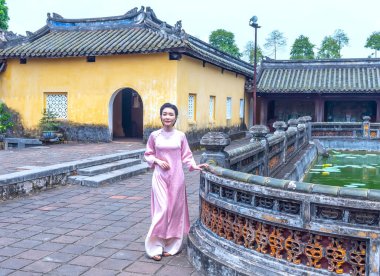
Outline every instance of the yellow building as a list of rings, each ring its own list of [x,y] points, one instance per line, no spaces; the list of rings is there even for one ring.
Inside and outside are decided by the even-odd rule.
[[[203,133],[210,128],[238,128],[247,116],[245,85],[248,78],[253,75],[252,65],[217,50],[206,43],[184,32],[179,21],[174,27],[158,19],[150,8],[134,9],[121,16],[89,19],[66,19],[56,14],[48,15],[47,24],[37,31],[18,41],[9,41],[0,52],[3,65],[0,75],[0,98],[6,105],[20,114],[25,129],[36,129],[44,109],[54,112],[61,120],[81,124],[106,126],[108,137],[142,137],[161,125],[159,118],[159,107],[167,101],[177,105],[180,112],[176,127],[184,132]]]

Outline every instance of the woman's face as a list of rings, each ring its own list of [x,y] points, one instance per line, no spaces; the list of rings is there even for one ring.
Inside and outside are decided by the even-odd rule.
[[[173,126],[176,120],[176,117],[175,112],[172,108],[166,107],[168,108],[164,108],[161,115],[161,119],[163,126],[169,127]]]

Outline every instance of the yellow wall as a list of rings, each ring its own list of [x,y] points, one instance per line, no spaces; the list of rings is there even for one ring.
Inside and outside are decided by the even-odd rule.
[[[196,94],[196,128],[204,129],[203,128],[227,126],[226,113],[226,105],[227,97],[232,97],[232,117],[230,123],[232,127],[240,124],[239,112],[240,108],[240,99],[244,99],[244,90],[245,78],[241,75],[236,76],[236,74],[227,70],[222,73],[221,68],[212,65],[206,62],[203,68],[203,62],[184,55],[178,63],[178,106],[180,114],[178,125],[180,129],[186,130],[195,127],[195,124],[187,119],[188,99],[188,94]],[[209,121],[209,102],[210,96],[215,96],[215,122]]]
[[[143,103],[144,113],[144,127],[160,126],[159,113],[159,107],[165,102],[177,103],[180,112],[177,127],[181,130],[186,132],[190,129],[226,126],[226,97],[232,97],[232,118],[230,122],[231,126],[240,124],[239,112],[240,104],[240,99],[244,99],[244,77],[226,70],[222,73],[221,69],[208,63],[204,67],[202,61],[185,56],[179,61],[170,61],[166,52],[157,54],[110,56],[96,57],[96,62],[92,63],[87,62],[85,57],[57,59],[28,59],[27,64],[20,64],[18,59],[9,59],[6,71],[0,74],[0,99],[21,115],[23,125],[28,129],[37,127],[45,105],[44,93],[61,92],[68,93],[68,120],[80,123],[109,125],[110,117],[109,107],[112,96],[124,88],[131,88],[140,94]],[[187,118],[188,98],[189,92],[197,95],[196,122],[189,122]],[[209,95],[216,96],[216,107],[215,122],[209,122]]]
[[[103,124],[108,125],[109,119],[108,109],[111,96],[117,91],[123,88],[131,88],[138,92],[144,104],[144,125],[160,125],[158,106],[167,101],[174,101],[176,88],[176,62],[168,60],[168,54],[135,55],[96,57],[96,62],[92,63],[86,62],[86,58],[44,59],[28,59],[27,64],[20,64],[18,59],[8,60],[7,70],[0,75],[1,83],[0,100],[4,101],[9,107],[19,112],[22,118],[24,127],[29,128],[36,128],[44,108],[44,92],[66,92],[68,96],[68,120],[83,123]]]

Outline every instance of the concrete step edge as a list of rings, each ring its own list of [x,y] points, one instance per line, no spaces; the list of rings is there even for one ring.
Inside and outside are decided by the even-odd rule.
[[[84,179],[83,180],[81,184],[85,186],[97,187],[104,184],[109,184],[128,178],[133,176],[139,174],[146,172],[149,168],[148,164],[144,163],[141,164],[113,171],[98,175],[89,177]]]
[[[141,164],[141,159],[121,159],[123,160],[119,160],[94,166],[84,168],[77,170],[78,175],[88,176],[92,176],[112,171],[128,167],[139,164]]]

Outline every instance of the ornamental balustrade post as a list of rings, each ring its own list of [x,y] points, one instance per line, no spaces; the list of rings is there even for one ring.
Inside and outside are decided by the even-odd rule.
[[[307,136],[307,126],[306,122],[307,123],[305,118],[304,117],[300,117],[299,119],[298,117],[298,128],[304,128],[304,135],[302,140],[302,144],[299,144],[299,147],[302,147],[305,143],[305,139],[306,141],[305,137]]]
[[[303,116],[304,119],[306,123],[307,133],[306,131],[307,135],[307,142],[311,141],[311,125],[312,117],[310,116]]]
[[[203,136],[200,141],[201,146],[205,147],[206,151],[202,155],[200,163],[207,163],[218,166],[226,168],[230,168],[229,155],[224,149],[226,147],[230,144],[231,140],[228,135],[222,132],[209,132]]]
[[[265,149],[264,156],[264,162],[263,167],[264,165],[263,172],[263,176],[268,176],[269,172],[269,163],[268,165],[269,159],[268,160],[269,154],[269,144],[267,138],[268,133],[270,132],[268,127],[264,125],[253,125],[249,130],[249,131],[252,136],[252,140],[251,138],[250,142],[259,142],[263,145]]]
[[[369,139],[370,137],[370,121],[371,117],[369,116],[365,116],[363,117],[362,130],[363,134],[363,138],[365,138]]]
[[[283,121],[277,121],[273,123],[273,128],[275,128],[275,130],[274,135],[281,136],[283,136],[284,137],[282,149],[281,158],[283,164],[285,164],[286,160],[286,152],[287,138],[285,130],[286,130],[287,126],[287,124]]]
[[[299,147],[298,146],[299,135],[298,126],[298,119],[291,119],[289,120],[288,121],[288,130],[292,130],[296,131],[296,138],[294,146],[295,150],[296,151],[297,151]]]

